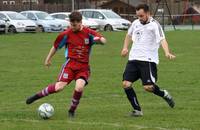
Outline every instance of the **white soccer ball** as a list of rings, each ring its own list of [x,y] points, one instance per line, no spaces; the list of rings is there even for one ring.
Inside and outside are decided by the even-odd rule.
[[[38,109],[38,115],[43,119],[48,119],[53,116],[54,112],[54,109],[52,105],[47,103],[44,103],[40,105]]]

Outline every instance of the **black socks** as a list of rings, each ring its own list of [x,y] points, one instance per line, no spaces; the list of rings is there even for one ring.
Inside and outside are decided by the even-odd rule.
[[[133,88],[131,87],[127,87],[129,88],[124,88],[126,94],[128,99],[130,102],[132,106],[135,110],[141,111],[141,109],[138,101],[137,98],[136,94]]]
[[[153,91],[154,94],[160,96],[160,97],[164,97],[164,91],[160,90],[160,89],[156,84],[152,85],[154,86]]]

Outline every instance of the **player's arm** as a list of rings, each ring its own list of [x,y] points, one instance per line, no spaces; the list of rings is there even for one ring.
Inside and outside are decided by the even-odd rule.
[[[106,39],[102,36],[95,36],[97,37],[93,37],[95,38],[93,39],[96,44],[102,44],[102,45],[106,44]]]
[[[124,44],[121,52],[121,56],[125,57],[126,56],[128,55],[128,47],[131,41],[132,41],[131,36],[127,33],[124,40]]]
[[[104,37],[99,33],[91,29],[90,28],[89,33],[94,36],[93,41],[97,44],[102,44],[102,45],[106,44],[107,41],[105,37]]]
[[[57,50],[62,48],[62,47],[66,45],[67,36],[66,32],[63,32],[59,34],[56,39],[53,46],[52,47],[49,52],[45,60],[45,66],[49,67],[51,64],[51,60],[52,58],[55,54]]]
[[[161,42],[161,45],[164,51],[166,57],[170,59],[174,59],[176,56],[171,53],[170,52],[168,44],[166,40],[167,39],[163,39]]]
[[[166,57],[170,59],[174,59],[175,57],[175,55],[171,54],[169,48],[167,40],[166,40],[164,32],[162,28],[158,22],[154,22],[157,23],[155,25],[155,29],[156,41],[157,43],[161,43],[161,45],[164,51]]]
[[[133,36],[134,26],[134,22],[133,22],[129,29],[128,30],[128,31],[125,37],[123,47],[121,51],[121,56],[124,57],[128,55],[128,50],[129,52],[128,48],[130,43],[133,42],[134,42],[132,36]]]
[[[100,36],[100,41],[102,44],[106,44],[107,40],[102,36],[101,38]]]
[[[51,64],[51,60],[53,56],[54,56],[56,52],[56,49],[53,45],[49,52],[45,60],[45,66],[49,67]]]

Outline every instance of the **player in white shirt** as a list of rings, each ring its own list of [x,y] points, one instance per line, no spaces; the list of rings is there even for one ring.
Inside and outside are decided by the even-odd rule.
[[[133,83],[139,79],[143,80],[142,81],[143,86],[146,91],[151,92],[163,98],[168,104],[171,108],[173,108],[175,104],[172,98],[172,97],[167,90],[162,90],[156,85],[157,77],[157,64],[159,63],[158,52],[159,46],[161,45],[164,51],[166,57],[170,59],[174,59],[175,57],[176,56],[170,53],[167,41],[166,41],[164,33],[159,23],[154,19],[150,16],[149,8],[147,4],[142,4],[137,6],[136,9],[136,14],[138,18],[134,21],[129,29],[124,41],[123,50],[122,48],[121,54],[123,57],[127,56],[129,51],[128,50],[129,43],[132,41],[133,42],[132,47],[129,54],[129,59],[124,72],[123,77],[123,87],[127,96],[127,97],[131,104],[134,110],[131,114],[133,116],[141,116],[144,114],[143,113],[140,106],[135,92],[133,88],[131,87]]]

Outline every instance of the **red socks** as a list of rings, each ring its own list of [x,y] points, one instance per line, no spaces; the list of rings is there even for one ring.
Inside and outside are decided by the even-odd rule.
[[[56,92],[55,89],[55,84],[51,84],[49,85],[44,89],[38,93],[36,94],[40,97],[48,96],[48,95]]]
[[[79,101],[81,97],[83,92],[79,92],[75,90],[74,91],[71,103],[70,110],[68,110],[74,112],[76,109],[79,103]],[[37,94],[38,97],[40,98],[50,95],[48,94],[56,93],[55,88],[55,84],[51,84],[49,85],[44,89],[38,93]]]
[[[70,108],[69,112],[70,111],[74,112],[76,109],[79,103],[79,101],[82,95],[82,92],[77,92],[79,91],[74,90],[73,98],[72,99]]]

